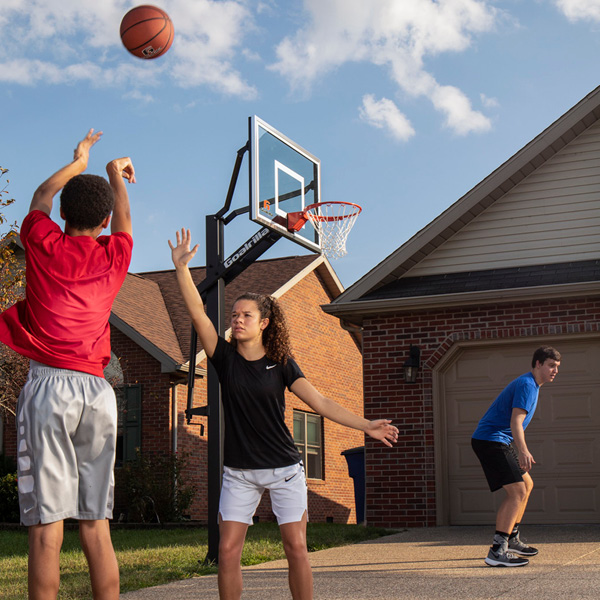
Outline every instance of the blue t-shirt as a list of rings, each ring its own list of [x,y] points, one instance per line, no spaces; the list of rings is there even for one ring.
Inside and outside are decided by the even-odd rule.
[[[510,444],[513,440],[510,424],[513,408],[519,408],[525,410],[527,414],[523,422],[523,430],[527,427],[533,416],[536,408],[540,387],[535,380],[533,374],[529,372],[512,381],[499,395],[491,405],[480,421],[472,437],[476,439],[500,442]]]

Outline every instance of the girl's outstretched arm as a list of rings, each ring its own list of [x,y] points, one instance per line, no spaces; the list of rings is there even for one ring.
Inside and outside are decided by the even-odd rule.
[[[342,425],[363,431],[370,436],[381,441],[386,445],[391,447],[398,439],[398,429],[391,424],[391,420],[381,419],[370,421],[351,412],[332,400],[323,396],[306,378],[298,378],[291,386],[291,391],[315,411],[319,414]]]

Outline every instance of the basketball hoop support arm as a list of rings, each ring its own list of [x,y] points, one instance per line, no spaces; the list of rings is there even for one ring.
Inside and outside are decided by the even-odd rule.
[[[237,216],[248,210],[237,210],[226,216],[229,211],[244,154],[250,149],[250,142],[238,151],[225,203],[222,209],[215,214],[206,216],[206,277],[197,287],[199,293],[206,306],[206,313],[213,323],[219,335],[223,336],[225,331],[224,300],[225,285],[234,279],[253,263],[276,242],[281,238],[281,234],[264,227],[254,235],[226,259],[224,257],[224,226]],[[208,470],[207,475],[208,499],[208,551],[204,561],[205,565],[218,563],[219,532],[218,527],[218,514],[223,460],[222,439],[223,429],[221,405],[221,392],[217,374],[211,362],[207,363],[207,405],[194,408],[193,403],[196,365],[197,333],[192,326],[190,346],[186,418],[189,425],[193,415],[205,415],[208,419]]]

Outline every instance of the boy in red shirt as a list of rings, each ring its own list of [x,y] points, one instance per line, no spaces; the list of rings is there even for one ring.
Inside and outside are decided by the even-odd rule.
[[[92,129],[76,147],[73,160],[37,188],[20,233],[26,256],[26,297],[0,315],[0,341],[32,360],[29,375],[19,398],[17,413],[18,473],[21,522],[29,528],[29,599],[56,599],[59,586],[59,555],[63,537],[63,519],[79,519],[81,543],[89,565],[93,595],[96,600],[117,600],[119,596],[119,572],[111,540],[108,519],[112,517],[117,412],[114,392],[102,374],[110,359],[110,334],[108,321],[112,304],[127,273],[133,245],[129,201],[124,181],[135,182],[134,168],[129,158],[116,159],[107,164],[108,182],[102,177],[82,174],[87,167],[90,149],[103,134]],[[62,189],[60,215],[65,221],[64,233],[50,218],[54,196]],[[112,236],[100,235],[110,222]]]

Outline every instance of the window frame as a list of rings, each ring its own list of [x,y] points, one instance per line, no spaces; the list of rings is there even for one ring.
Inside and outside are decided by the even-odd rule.
[[[325,480],[324,447],[323,417],[316,413],[293,409],[293,435],[294,443],[301,456],[305,470],[306,478],[321,481]],[[318,444],[308,443],[308,426],[310,420],[317,425],[317,429],[319,436]],[[303,430],[303,440],[298,440],[295,435],[297,419],[300,422]],[[319,473],[314,472],[314,461],[308,461],[309,454],[316,454],[319,467]],[[309,450],[317,451],[309,453]]]

